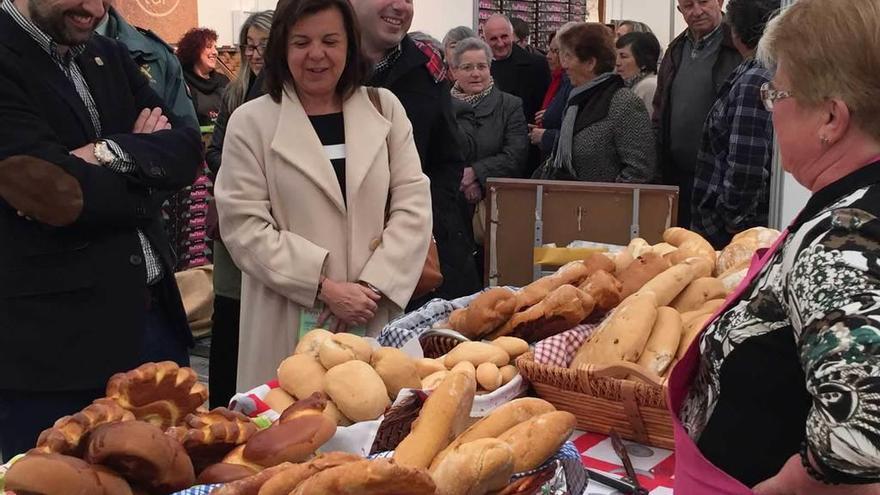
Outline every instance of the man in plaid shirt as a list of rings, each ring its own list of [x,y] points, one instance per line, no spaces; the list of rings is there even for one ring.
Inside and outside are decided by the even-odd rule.
[[[766,226],[768,221],[770,175],[773,152],[773,132],[771,116],[761,100],[761,86],[772,78],[772,74],[753,58],[767,20],[779,8],[780,0],[734,0],[729,4],[726,22],[732,27],[734,43],[745,60],[733,73],[719,92],[720,96],[711,110],[705,124],[695,175],[691,229],[701,234],[719,250],[727,245],[735,234],[755,226]]]

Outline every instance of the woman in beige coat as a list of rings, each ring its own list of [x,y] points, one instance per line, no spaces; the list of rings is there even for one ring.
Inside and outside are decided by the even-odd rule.
[[[361,58],[354,15],[347,0],[291,0],[274,19],[266,54],[266,85],[269,94],[240,107],[229,120],[220,173],[215,188],[222,235],[230,254],[243,272],[241,328],[238,368],[238,388],[241,392],[272,379],[280,361],[292,352],[301,334],[316,325],[375,336],[389,320],[404,309],[418,281],[427,254],[432,227],[429,185],[421,170],[410,123],[400,102],[387,90],[378,90],[378,102],[372,102],[368,90],[360,85],[366,73],[365,61]]]

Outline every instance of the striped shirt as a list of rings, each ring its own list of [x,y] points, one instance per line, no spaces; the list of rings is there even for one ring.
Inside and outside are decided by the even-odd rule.
[[[344,118],[342,113],[333,113],[333,114],[310,116],[309,118],[312,125],[323,146],[324,151],[333,168],[339,184],[342,194],[343,200],[347,205],[346,190],[346,177],[345,173],[346,163],[345,130],[344,132]]]
[[[62,72],[72,84],[87,110],[96,135],[101,136],[103,132],[100,115],[90,89],[76,60],[86,49],[85,44],[73,46],[63,53],[59,52],[59,45],[48,35],[29,19],[20,13],[11,1],[5,1],[0,4],[0,9],[8,14],[51,58]],[[162,278],[163,268],[154,248],[142,231],[138,228],[137,233],[144,256],[147,275],[147,282],[150,286]],[[111,140],[104,140],[117,158],[107,165],[108,169],[118,173],[128,173],[135,170],[135,165],[132,157]]]

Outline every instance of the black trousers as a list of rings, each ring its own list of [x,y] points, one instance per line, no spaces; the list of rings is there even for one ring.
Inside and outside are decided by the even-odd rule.
[[[230,400],[236,392],[237,366],[239,342],[239,330],[241,302],[237,299],[215,295],[212,333],[209,363],[209,402],[211,408],[228,406]]]

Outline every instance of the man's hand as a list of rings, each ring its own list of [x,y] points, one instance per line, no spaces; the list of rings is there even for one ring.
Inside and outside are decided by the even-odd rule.
[[[162,109],[157,107],[152,109],[145,108],[140,113],[134,125],[132,132],[136,134],[149,134],[163,130],[167,130],[171,129],[171,125],[166,116],[163,116]]]
[[[535,123],[539,126],[543,125],[544,117],[546,110],[539,110],[535,115]]]
[[[469,204],[476,204],[481,200],[483,196],[482,189],[479,182],[474,182],[463,189],[464,194],[466,199]]]
[[[755,486],[752,491],[759,495],[880,495],[880,484],[860,485],[827,485],[813,479],[804,469],[799,453],[790,458],[779,472],[771,478]]]
[[[464,191],[467,186],[469,186],[477,181],[477,177],[473,168],[474,167],[467,167],[463,169],[463,174],[460,186],[460,190]]]
[[[334,315],[339,322],[347,326],[365,325],[375,317],[375,313],[378,307],[377,303],[382,297],[370,289],[359,284],[347,282],[336,282],[326,278],[322,285],[322,291],[317,298],[326,305],[326,309],[319,319],[318,324],[322,325],[329,315],[327,310]],[[344,327],[337,326],[334,330],[339,330]]]
[[[541,142],[546,131],[545,129],[529,125],[529,135],[530,141],[532,145],[539,145]]]
[[[90,143],[74,150],[70,151],[69,154],[76,156],[84,161],[93,165],[100,165],[95,155],[95,143]]]

